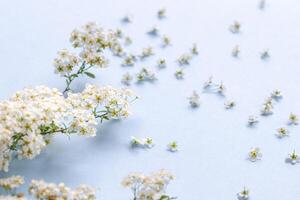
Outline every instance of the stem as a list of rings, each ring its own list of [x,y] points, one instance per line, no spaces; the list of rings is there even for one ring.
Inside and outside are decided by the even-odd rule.
[[[71,90],[70,86],[74,79],[86,72],[92,67],[94,66],[92,65],[91,65],[87,67],[86,68],[86,63],[84,60],[83,62],[76,73],[71,74],[63,76],[66,78],[66,87],[64,91],[63,90],[63,94],[64,94],[69,91],[71,91]]]

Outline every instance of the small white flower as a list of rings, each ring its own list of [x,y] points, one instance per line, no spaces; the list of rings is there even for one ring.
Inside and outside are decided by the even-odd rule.
[[[230,100],[226,102],[225,103],[225,107],[226,109],[230,109],[236,106],[236,105],[235,101]]]
[[[133,66],[134,65],[136,60],[136,56],[132,54],[128,54],[130,55],[125,56],[123,61],[122,66]]]
[[[136,137],[132,136],[131,137],[131,145],[134,146],[144,145],[144,141]]]
[[[128,36],[127,35],[124,39],[124,44],[127,46],[131,44],[132,44],[132,39]]]
[[[199,94],[195,91],[193,91],[192,95],[189,97],[188,98],[189,102],[192,108],[193,107],[198,107],[200,104],[200,98]]]
[[[116,29],[115,33],[116,37],[121,38],[123,37],[123,31],[120,29]]]
[[[252,148],[248,154],[248,159],[253,162],[256,162],[257,160],[261,160],[262,156],[262,153],[261,153],[259,148]]]
[[[261,114],[262,115],[269,115],[273,114],[273,103],[272,98],[267,98],[265,102],[262,107]]]
[[[290,113],[289,118],[289,119],[288,123],[292,125],[298,125],[299,120],[297,115],[296,115],[292,113]]]
[[[180,65],[189,65],[190,63],[191,58],[192,60],[192,56],[189,54],[184,54],[180,56],[177,60],[177,61],[179,64]]]
[[[237,45],[232,49],[232,53],[231,53],[233,57],[239,57],[240,52],[240,48],[239,45]]]
[[[162,47],[166,47],[171,45],[171,41],[169,37],[165,35],[162,37]]]
[[[145,144],[148,148],[152,148],[154,146],[153,139],[148,137],[149,138],[146,138],[144,142]]]
[[[165,18],[166,16],[166,9],[162,8],[163,9],[158,10],[157,15],[159,19]]]
[[[153,48],[152,47],[148,47],[143,49],[141,54],[139,55],[140,59],[144,59],[153,55],[154,55]]]
[[[178,79],[183,79],[184,78],[184,74],[183,69],[177,69],[175,72],[175,77]]]
[[[133,78],[128,72],[124,74],[122,78],[121,82],[126,85],[130,85]]]
[[[160,68],[165,68],[166,66],[166,60],[164,58],[160,58],[157,62],[157,66]]]
[[[224,84],[223,83],[222,81],[218,86],[217,88],[217,92],[222,95],[226,94],[225,93],[226,88]]]
[[[271,94],[271,98],[275,99],[279,99],[282,98],[282,94],[280,90],[274,90]]]
[[[248,117],[248,125],[251,126],[252,126],[258,123],[259,121],[258,122],[258,118],[259,117],[255,116],[252,115]]]
[[[213,78],[211,75],[208,80],[204,82],[204,88],[203,86],[204,89],[209,88],[213,86]]]
[[[289,131],[285,128],[282,127],[277,129],[277,134],[276,134],[278,138],[281,138],[289,136]]]
[[[239,22],[235,21],[231,26],[230,24],[229,30],[233,33],[239,33],[241,28],[241,24]]]
[[[289,154],[287,160],[286,158],[286,162],[293,164],[293,165],[300,162],[300,160],[299,156],[295,151],[295,149],[293,152]]]
[[[237,196],[238,200],[248,200],[249,198],[249,190],[244,187],[244,188],[241,192],[237,193]]]
[[[198,44],[194,43],[191,49],[191,53],[194,55],[198,55],[199,54],[198,50],[197,45]]]
[[[134,147],[148,148],[152,148],[154,146],[153,139],[148,137],[149,138],[144,138],[140,139],[132,136],[131,139],[131,145]]]
[[[168,150],[172,152],[174,152],[178,151],[178,143],[175,141],[171,142],[167,145]]]
[[[138,82],[148,81],[151,82],[157,80],[155,73],[150,70],[147,68],[142,68],[141,70],[136,76]]]

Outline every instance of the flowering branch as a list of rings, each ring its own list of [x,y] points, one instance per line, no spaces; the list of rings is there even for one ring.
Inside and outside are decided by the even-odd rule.
[[[52,135],[59,134],[76,134],[86,136],[95,136],[96,133],[97,119],[100,119],[100,123],[106,120],[125,118],[129,115],[129,104],[136,98],[130,90],[126,89],[118,89],[110,87],[98,87],[94,85],[87,85],[83,92],[79,93],[70,93],[66,99],[57,89],[53,89],[43,86],[38,86],[34,88],[27,88],[21,91],[16,92],[14,96],[8,100],[4,101],[0,101],[0,127],[0,170],[8,171],[8,167],[13,154],[17,154],[18,158],[24,158],[31,159],[37,156],[50,143]]]
[[[165,191],[170,181],[174,179],[173,175],[169,173],[170,172],[164,170],[160,170],[149,175],[147,175],[140,173],[132,173],[123,179],[122,184],[125,187],[130,187],[133,193],[133,200],[169,200],[176,199],[176,197],[171,197],[167,195]]]
[[[121,46],[118,42],[116,33],[110,30],[106,31],[99,27],[94,23],[88,23],[78,30],[76,28],[71,34],[70,41],[74,49],[79,49],[80,53],[77,55],[66,50],[65,49],[58,52],[58,58],[54,59],[55,72],[59,74],[66,79],[66,87],[63,92],[64,93],[71,91],[71,83],[77,78],[81,75],[85,75],[91,78],[95,78],[95,75],[88,70],[94,67],[103,68],[107,66],[108,61],[103,57],[102,52],[106,49],[110,49],[113,51],[115,46]]]

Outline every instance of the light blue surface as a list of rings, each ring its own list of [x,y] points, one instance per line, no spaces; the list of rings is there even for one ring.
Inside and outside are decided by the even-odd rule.
[[[300,13],[300,2],[295,0],[282,1],[278,0],[267,1],[268,5],[265,11],[259,11],[257,0],[229,0],[225,1],[211,0],[105,0],[82,1],[76,0],[20,1],[9,1],[1,0],[0,5],[0,42],[1,76],[0,81],[1,99],[6,99],[14,92],[26,86],[42,84],[63,89],[65,81],[53,73],[52,61],[58,50],[69,46],[68,39],[70,31],[89,21],[94,21],[107,28],[120,27],[133,38],[133,50],[138,53],[144,47],[151,45],[155,48],[156,56],[131,68],[120,67],[120,59],[112,57],[109,69],[95,71],[98,78],[94,81],[83,79],[76,83],[81,87],[87,81],[102,85],[122,86],[120,82],[122,74],[128,71],[135,73],[143,66],[148,66],[157,71],[158,81],[153,84],[133,85],[132,87],[142,98],[133,104],[131,117],[125,121],[104,123],[100,127],[96,138],[56,137],[51,145],[39,156],[34,160],[13,161],[9,174],[20,174],[25,176],[26,180],[42,178],[51,182],[58,182],[62,181],[71,186],[86,183],[102,189],[99,194],[101,200],[121,200],[130,199],[131,193],[120,185],[122,178],[133,171],[151,172],[162,168],[170,170],[177,178],[170,185],[168,192],[182,200],[222,200],[236,199],[236,194],[246,185],[251,191],[251,200],[300,200],[299,180],[300,176],[300,165],[293,166],[284,162],[287,155],[294,149],[300,151],[300,142],[299,126],[289,128],[291,137],[280,140],[275,137],[276,129],[285,125],[290,112],[300,113],[299,67],[300,59],[299,21]],[[237,102],[237,107],[226,112],[223,105],[225,99],[212,94],[201,94],[201,107],[194,110],[190,109],[186,98],[194,90],[201,91],[202,84],[212,74],[216,80],[222,80],[227,88],[227,97]],[[275,105],[274,115],[261,118],[257,128],[249,129],[246,124],[249,115],[258,114],[261,104],[273,89],[281,89],[285,97]],[[180,81],[175,79],[173,73],[178,68],[174,60],[187,51],[195,41],[199,46],[199,54],[186,69],[186,78]],[[165,49],[159,48],[160,40],[147,37],[145,32],[155,25],[159,26],[162,33],[169,35],[173,43],[172,47]],[[152,137],[157,145],[152,149],[148,150],[128,148],[131,135],[139,137]],[[252,163],[246,160],[247,153],[251,147],[260,147],[264,156],[260,162]],[[227,28],[235,19],[242,23],[242,34],[232,35]],[[166,144],[174,140],[178,140],[180,150],[176,153],[166,152]],[[168,64],[167,69],[157,70],[154,65],[159,57],[166,57]],[[270,49],[271,58],[267,61],[260,61],[259,52],[266,48]],[[241,48],[241,59],[231,58],[231,49],[238,44]],[[133,23],[125,26],[120,23],[120,19],[127,14],[133,14]],[[156,17],[157,10],[163,7],[167,8],[167,18],[159,21]]]

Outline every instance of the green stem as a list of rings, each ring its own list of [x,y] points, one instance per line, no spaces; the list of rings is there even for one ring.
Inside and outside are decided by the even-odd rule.
[[[77,72],[72,74],[67,75],[63,76],[66,78],[66,87],[64,91],[63,90],[63,94],[64,94],[69,91],[71,91],[71,90],[70,86],[74,79],[86,72],[92,67],[94,66],[92,65],[91,65],[87,67],[86,66],[86,62],[84,61],[79,68]]]

